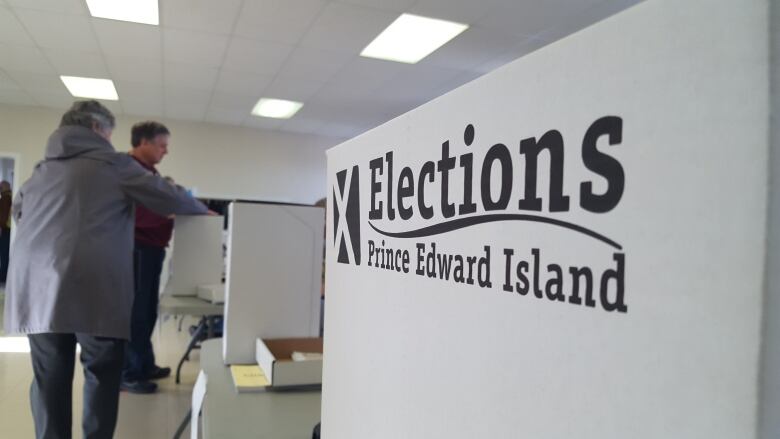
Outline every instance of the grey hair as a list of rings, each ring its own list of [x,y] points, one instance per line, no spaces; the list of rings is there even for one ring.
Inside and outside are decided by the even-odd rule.
[[[115,118],[111,111],[96,100],[88,100],[86,101],[78,101],[74,102],[70,109],[63,114],[60,124],[60,127],[73,125],[86,127],[92,129],[95,124],[100,129],[113,129],[115,125]]]

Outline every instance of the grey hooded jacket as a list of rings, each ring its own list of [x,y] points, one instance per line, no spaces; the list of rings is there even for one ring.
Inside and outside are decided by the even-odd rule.
[[[133,297],[133,273],[132,250],[134,243],[134,205],[140,203],[161,215],[207,213],[206,207],[183,190],[146,170],[127,154],[117,153],[109,142],[87,128],[76,126],[58,128],[49,138],[45,159],[37,165],[30,179],[24,183],[14,200],[13,217],[17,225],[6,289],[4,330],[8,333],[83,333],[88,335],[129,339]]]

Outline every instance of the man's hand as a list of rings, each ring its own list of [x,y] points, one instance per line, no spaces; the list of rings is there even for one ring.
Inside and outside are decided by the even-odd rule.
[[[206,215],[211,216],[220,216],[220,214],[210,209],[209,209]]]

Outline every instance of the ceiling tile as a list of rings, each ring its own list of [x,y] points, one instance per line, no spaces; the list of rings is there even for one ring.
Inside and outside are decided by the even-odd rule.
[[[33,40],[42,48],[66,49],[71,50],[75,48],[83,52],[99,53],[99,48],[88,17],[17,8],[16,12],[19,19],[28,31]]]
[[[161,23],[163,27],[223,34],[231,34],[242,4],[242,0],[222,0],[218,1],[210,0],[164,0],[160,6]]]
[[[643,0],[606,0],[557,22],[539,35],[539,37],[548,41],[555,41],[578,31],[619,12],[641,2]]]
[[[178,62],[196,64],[201,66],[220,67],[230,38],[224,36],[181,30],[167,29],[163,29],[163,51],[166,61]]]
[[[83,1],[84,0],[4,0],[7,4],[15,8],[32,9],[66,14],[79,15],[88,15],[88,9]]]
[[[208,104],[211,97],[211,93],[207,91],[197,90],[184,87],[165,87],[164,93],[166,113],[169,106],[181,106],[192,105],[195,107],[203,107],[205,112],[205,108]]]
[[[474,71],[480,73],[488,73],[506,64],[535,51],[549,44],[548,41],[538,38],[532,38],[517,44],[508,50],[493,57],[486,62],[472,69]]]
[[[296,117],[290,119],[280,126],[280,130],[291,132],[309,134],[319,134],[325,123],[322,119],[299,117],[296,114]]]
[[[54,94],[62,94],[68,97],[70,96],[65,86],[57,75],[53,74],[48,74],[34,73],[22,71],[5,70],[6,74],[21,88],[31,93],[38,92]]]
[[[268,86],[273,79],[271,75],[266,76],[250,73],[235,72],[226,70],[222,70],[219,75],[215,88],[215,92],[221,92],[235,94],[242,94],[259,97],[264,89]]]
[[[275,79],[262,94],[266,97],[304,102],[322,88],[324,83],[317,81],[311,81],[289,78],[281,76]]]
[[[134,98],[128,98],[130,99],[122,98],[120,101],[124,114],[132,115],[141,118],[159,118],[164,116],[162,97],[160,94],[159,100],[138,100]],[[129,144],[129,139],[127,143]]]
[[[284,123],[285,119],[279,119],[260,117],[255,116],[247,117],[241,125],[259,129],[268,130],[272,130],[277,129]]]
[[[110,110],[115,116],[122,115],[123,113],[122,107],[118,101],[109,101],[101,100],[100,103]],[[121,145],[124,144],[120,141],[115,144],[118,150],[123,150]],[[129,146],[129,138],[127,143]],[[119,139],[114,139],[115,142]]]
[[[164,113],[166,117],[182,120],[203,121],[205,117],[207,108],[206,104],[194,104],[166,103]]]
[[[0,90],[21,90],[21,87],[17,84],[15,82],[9,75],[2,71],[0,71]]]
[[[235,35],[252,39],[292,44],[298,43],[312,22],[327,2],[323,0],[253,0],[255,1],[245,1],[235,29]]]
[[[383,110],[384,102],[378,99],[368,98],[350,98],[343,97],[326,100],[318,99],[312,101],[299,112],[301,118],[325,120],[326,125],[335,124],[348,125],[352,126],[356,129],[367,126],[375,126],[387,120]]]
[[[357,57],[328,83],[316,96],[331,99],[342,97],[362,97],[369,96],[373,91],[403,72],[415,68],[411,65],[373,59]]]
[[[50,108],[59,109],[66,109],[70,107],[74,101],[79,99],[73,97],[66,92],[51,92],[35,90],[29,92],[31,97],[38,105]]]
[[[425,66],[429,65],[454,69],[469,70],[514,47],[520,41],[525,41],[531,37],[524,37],[510,36],[503,33],[493,31],[480,26],[476,26],[467,30],[422,60],[417,64]]]
[[[17,45],[32,46],[36,44],[34,42],[30,37],[26,30],[19,21],[10,9],[4,6],[0,6],[0,43],[5,43]]]
[[[446,91],[449,91],[448,86],[451,80],[460,75],[461,71],[431,66],[424,66],[418,65],[415,69],[404,72],[384,84],[380,89],[376,90],[374,96],[381,100],[391,102],[395,101],[411,103],[415,107],[439,96]]]
[[[23,105],[32,106],[36,105],[36,103],[29,94],[22,90],[12,90],[0,88],[0,104],[13,105]]]
[[[467,0],[421,0],[407,11],[410,13],[427,17],[453,21],[465,24],[472,25],[487,14],[498,3],[502,2],[499,0],[483,0],[479,1]],[[519,2],[516,0],[506,0],[526,4],[530,2]]]
[[[356,54],[349,54],[341,52],[303,47],[298,47],[292,53],[278,72],[278,77],[287,77],[315,81],[326,82],[337,73],[343,69],[350,62],[354,60],[357,56]]]
[[[121,102],[131,101],[136,102],[149,102],[153,107],[158,105],[162,108],[163,98],[163,88],[160,86],[155,86],[147,84],[125,81],[115,81],[115,85]]]
[[[167,62],[163,64],[165,86],[184,87],[200,90],[211,91],[213,89],[219,73],[218,68],[208,67],[202,67],[181,63]]]
[[[395,0],[391,1],[383,0],[339,0],[343,3],[386,10],[399,13],[406,12],[418,1],[416,0]]]
[[[0,43],[0,68],[7,71],[12,70],[21,72],[42,73],[50,74],[55,77],[55,70],[40,49],[34,47],[10,45]]]
[[[233,38],[230,43],[223,65],[224,69],[237,72],[244,72],[268,75],[275,75],[292,51],[293,46],[284,44],[256,41],[239,38]]]
[[[107,56],[105,58],[111,78],[115,81],[119,81],[134,82],[160,86],[163,84],[162,67],[161,63],[157,62],[152,62],[147,59],[141,58],[114,56]]]
[[[358,54],[379,34],[398,17],[398,13],[334,2],[327,5],[312,25],[300,43],[301,46],[337,51],[353,54]]]
[[[568,0],[546,0],[542,2],[519,2],[507,1],[490,9],[489,13],[474,23],[493,30],[503,32],[509,35],[528,36],[534,36],[546,30],[555,24],[578,14],[602,0],[579,0],[575,2]]]
[[[348,139],[363,133],[372,127],[351,124],[335,123],[329,123],[324,125],[318,130],[318,134],[328,137],[332,137]]]
[[[110,78],[108,70],[101,55],[91,53],[87,53],[58,49],[45,49],[44,52],[47,57],[56,70],[59,75],[76,76],[99,78]]]
[[[248,116],[247,112],[236,110],[227,110],[216,108],[211,108],[206,112],[205,121],[215,123],[240,126]]]
[[[159,27],[155,26],[104,19],[93,19],[93,25],[100,46],[104,54],[109,57],[133,57],[151,60],[162,60],[162,46],[161,33]]]
[[[259,97],[257,96],[245,94],[233,94],[217,92],[211,96],[210,105],[211,109],[228,110],[242,112],[245,116],[250,114],[252,109],[257,102]]]

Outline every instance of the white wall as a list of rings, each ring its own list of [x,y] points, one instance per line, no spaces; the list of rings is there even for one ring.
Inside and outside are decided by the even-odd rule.
[[[14,183],[14,169],[15,159],[12,157],[0,157],[0,179],[7,181],[13,185]]]
[[[168,126],[172,133],[169,154],[158,168],[162,174],[171,176],[184,186],[197,188],[197,195],[203,197],[260,199],[312,203],[325,195],[325,149],[344,140],[291,133],[274,132],[212,124],[156,119]],[[23,182],[29,177],[35,164],[42,159],[47,138],[58,125],[63,111],[37,108],[0,105],[0,153],[19,153],[18,182]],[[120,116],[112,138],[117,151],[130,150],[130,130],[133,123],[144,120],[140,117]]]

